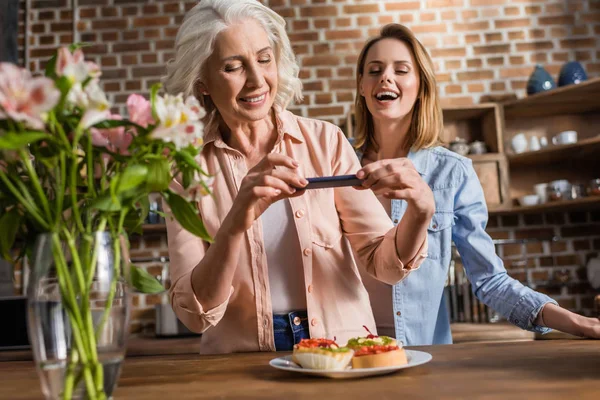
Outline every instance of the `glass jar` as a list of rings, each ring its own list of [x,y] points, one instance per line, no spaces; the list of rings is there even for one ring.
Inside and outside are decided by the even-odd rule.
[[[556,184],[549,184],[547,190],[547,200],[551,202],[563,200],[563,193],[561,190],[560,186]]]

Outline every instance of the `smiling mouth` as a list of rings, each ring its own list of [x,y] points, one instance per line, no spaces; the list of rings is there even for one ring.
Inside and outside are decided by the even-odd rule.
[[[257,103],[263,101],[266,97],[266,93],[264,93],[261,95],[252,97],[248,97],[240,98],[240,102],[241,101],[249,103]]]
[[[386,91],[378,93],[375,96],[376,99],[380,101],[391,101],[395,100],[399,98],[399,94],[389,91]]]

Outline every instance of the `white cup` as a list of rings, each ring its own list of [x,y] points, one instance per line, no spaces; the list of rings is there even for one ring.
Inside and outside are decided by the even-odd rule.
[[[537,136],[533,136],[530,138],[529,149],[532,151],[537,151],[541,149],[540,141],[539,140]]]
[[[568,130],[570,131],[564,131],[553,137],[552,138],[552,142],[554,145],[567,144],[576,143],[577,141],[577,132],[572,130]]]
[[[547,202],[547,189],[548,183],[542,183],[534,185],[534,190],[536,194],[537,194],[539,198],[539,202],[543,204]]]
[[[511,140],[511,144],[513,149],[516,154],[522,153],[526,151],[528,147],[528,144],[527,139],[524,133],[518,133],[518,134],[514,136]]]

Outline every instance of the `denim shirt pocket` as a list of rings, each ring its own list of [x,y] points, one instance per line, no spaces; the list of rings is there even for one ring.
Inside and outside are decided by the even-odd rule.
[[[446,256],[450,256],[451,246],[451,231],[454,224],[454,212],[436,211],[433,216],[428,229],[428,258],[435,259],[446,258]]]

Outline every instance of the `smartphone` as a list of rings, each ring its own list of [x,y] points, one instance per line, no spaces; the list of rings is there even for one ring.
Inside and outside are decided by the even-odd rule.
[[[362,183],[362,179],[357,178],[356,175],[342,175],[338,176],[316,177],[311,178],[307,178],[308,184],[302,189],[314,189],[329,188],[347,186],[360,186]]]

